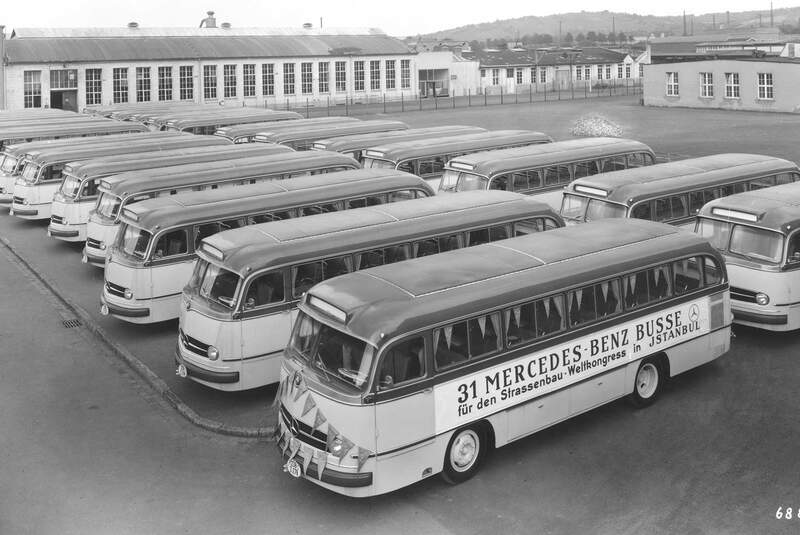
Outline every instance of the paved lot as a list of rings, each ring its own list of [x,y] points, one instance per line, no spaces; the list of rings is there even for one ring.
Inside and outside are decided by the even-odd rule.
[[[619,401],[499,450],[476,480],[451,488],[433,479],[385,497],[365,501],[345,500],[300,481],[287,479],[269,443],[215,436],[192,428],[134,382],[109,380],[107,369],[131,376],[88,337],[76,342],[50,310],[66,312],[23,279],[9,275],[5,254],[0,275],[7,290],[0,312],[0,426],[0,533],[215,532],[222,532],[481,533],[503,531],[514,533],[798,533],[800,520],[774,520],[777,507],[799,507],[796,446],[800,441],[796,356],[800,347],[795,333],[779,335],[738,328],[732,351],[716,362],[673,380],[656,406],[638,412]],[[534,128],[566,140],[573,121],[587,113],[600,113],[622,126],[626,136],[645,141],[657,151],[697,156],[719,152],[758,152],[799,160],[800,116],[643,108],[631,100],[598,99],[585,103],[552,103],[397,114],[411,125],[472,124],[493,128]],[[80,263],[79,248],[46,238],[44,224],[33,224],[0,214],[0,235],[71,302],[85,311],[115,341],[139,358],[200,416],[235,426],[269,426],[275,420],[270,408],[274,387],[236,394],[218,393],[174,376],[172,358],[177,322],[146,326],[131,325],[98,315],[102,272]],[[95,396],[114,401],[112,412],[101,418],[90,417]],[[97,454],[102,466],[77,488],[70,485],[93,460]],[[152,401],[143,405],[130,395],[129,388]],[[175,505],[172,520],[166,504]],[[144,520],[156,511],[158,520]],[[59,518],[77,523],[59,525]]]

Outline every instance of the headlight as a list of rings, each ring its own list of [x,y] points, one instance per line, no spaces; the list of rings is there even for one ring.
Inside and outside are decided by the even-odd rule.
[[[759,293],[755,295],[757,304],[762,305],[762,306],[767,305],[770,301],[770,299],[768,295],[763,293]]]
[[[124,298],[128,300],[129,300],[133,298],[133,294],[131,290],[129,289],[125,289],[124,294]]]
[[[24,199],[22,204],[27,206],[29,204],[27,200],[28,199]]]
[[[209,359],[213,361],[217,360],[219,356],[218,351],[215,347],[210,345],[207,351],[207,355]]]
[[[102,250],[104,250],[106,249],[106,245],[105,243],[101,241],[99,244],[99,248]]]

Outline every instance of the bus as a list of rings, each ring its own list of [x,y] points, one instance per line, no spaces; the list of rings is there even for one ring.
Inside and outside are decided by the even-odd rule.
[[[164,132],[151,132],[146,134],[131,134],[130,139],[108,142],[98,139],[95,143],[91,144],[43,149],[26,153],[23,171],[15,180],[10,214],[25,219],[37,220],[42,219],[50,219],[52,201],[64,178],[63,169],[69,163],[105,156],[137,153],[140,154],[160,150],[213,145],[217,144],[193,135]]]
[[[643,167],[655,164],[655,153],[646,145],[635,140],[605,137],[591,137],[494,151],[474,153],[452,159],[446,164],[439,188],[439,192],[452,192],[493,189],[508,190],[530,195],[538,195],[539,199],[559,209],[561,202],[561,189],[574,179],[622,169]]]
[[[529,233],[560,227],[563,223],[554,210],[530,198],[509,192],[474,192],[463,196],[433,197],[257,225],[224,232],[205,239],[201,244],[194,272],[183,293],[179,322],[179,340],[176,352],[178,374],[215,389],[227,391],[244,390],[278,382],[281,356],[287,342],[300,296],[316,283],[344,273]]]
[[[409,128],[405,122],[393,120],[365,120],[352,123],[344,123],[328,124],[305,128],[301,130],[295,130],[280,132],[262,132],[255,135],[253,141],[263,143],[276,143],[289,146],[296,150],[308,150],[312,148],[315,141],[324,138],[335,137],[340,135],[367,134],[394,131],[403,131]]]
[[[231,145],[228,140],[211,136],[195,136],[199,140],[203,140],[204,146],[101,158],[69,164],[63,168],[64,179],[55,195],[51,207],[51,220],[47,230],[51,237],[65,241],[82,242],[86,241],[86,227],[91,211],[95,206],[97,200],[99,183],[103,178],[113,175],[133,171],[143,171],[158,168],[192,164],[209,163],[274,153],[270,147],[265,145]]]
[[[267,180],[279,180],[312,174],[321,174],[359,168],[358,163],[348,157],[335,153],[297,153],[282,145],[270,145],[274,149],[272,153],[212,163],[182,165],[146,171],[124,173],[102,179],[98,188],[98,199],[87,223],[87,235],[83,255],[83,261],[102,268],[105,263],[107,245],[113,243],[118,229],[121,210],[133,203],[150,198],[223,187],[253,184]]]
[[[645,168],[618,171],[575,180],[564,190],[560,213],[569,224],[605,218],[633,218],[653,220],[689,228],[693,227],[696,214],[704,204],[714,199],[741,192],[794,182],[800,179],[800,169],[794,162],[765,155],[733,153],[707,156],[659,164]]]
[[[0,150],[9,144],[21,143],[40,140],[76,137],[97,136],[113,134],[141,132],[145,132],[149,129],[140,123],[115,121],[107,119],[82,118],[77,116],[68,121],[42,124],[34,123],[0,130]]]
[[[123,108],[112,111],[108,116],[113,119],[123,121],[129,121],[131,120],[141,122],[140,117],[154,115],[163,115],[168,113],[181,112],[190,112],[216,109],[219,107],[203,104],[199,104],[192,102],[159,102],[157,103],[150,103],[150,105],[129,105]]]
[[[476,152],[552,142],[552,138],[544,133],[524,130],[501,130],[450,136],[434,140],[426,139],[385,144],[369,148],[364,152],[363,163],[364,168],[381,167],[399,169],[419,176],[429,181],[434,189],[438,189],[446,162],[457,157]]]
[[[94,146],[100,142],[107,143],[116,142],[129,139],[135,139],[139,136],[164,136],[164,133],[156,133],[146,131],[142,132],[111,134],[100,137],[93,136],[79,137],[71,137],[44,139],[36,141],[23,142],[7,145],[2,151],[0,170],[0,203],[11,203],[16,179],[21,175],[26,161],[25,155],[36,151],[81,146]]]
[[[288,111],[277,111],[261,108],[221,108],[215,111],[207,113],[203,112],[182,114],[178,113],[171,116],[162,117],[155,121],[160,130],[181,131],[197,134],[213,135],[218,128],[230,125],[271,121],[278,121],[293,120],[303,118],[300,114]]]
[[[394,170],[355,170],[266,182],[242,188],[228,188],[153,199],[135,203],[122,211],[121,226],[105,267],[105,283],[101,298],[101,312],[133,323],[149,323],[178,318],[181,292],[192,274],[196,250],[201,240],[222,230],[275,220],[290,219],[315,214],[431,196],[435,194],[425,181],[413,175]]]
[[[800,328],[800,229],[800,182],[761,189],[753,190],[713,200],[705,204],[697,215],[695,232],[710,241],[724,256],[730,279],[731,306],[735,323],[771,331],[790,331]]]
[[[213,135],[227,138],[238,144],[252,142],[256,135],[267,130],[273,132],[299,129],[321,125],[346,124],[361,122],[358,118],[339,116],[331,116],[329,117],[324,117],[304,119],[297,119],[289,121],[279,122],[272,121],[268,122],[253,123],[234,125],[219,128]]]
[[[348,155],[361,162],[363,158],[363,152],[368,148],[379,144],[426,139],[432,139],[454,135],[485,132],[486,130],[480,127],[459,125],[429,127],[367,134],[353,134],[317,140],[310,148],[314,150],[328,150]]]
[[[306,291],[283,360],[278,392],[277,444],[286,462],[285,471],[336,492],[356,497],[384,494],[440,473],[447,482],[460,483],[475,474],[489,451],[626,395],[637,406],[655,402],[666,380],[723,355],[730,347],[730,300],[724,260],[706,239],[657,222],[604,220],[413,260],[402,266],[382,266],[325,281]]]

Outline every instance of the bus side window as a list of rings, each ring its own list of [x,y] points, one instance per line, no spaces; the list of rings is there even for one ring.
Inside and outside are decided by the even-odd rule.
[[[521,236],[543,231],[543,223],[542,219],[535,218],[522,221],[518,221],[514,223],[514,237]]]
[[[800,263],[800,232],[796,232],[786,241],[788,242],[787,253],[787,263],[791,264],[795,264]]]
[[[762,177],[752,180],[748,184],[750,191],[755,190],[761,189],[769,187],[776,185],[776,176],[767,176],[766,177]]]
[[[538,336],[545,336],[564,329],[564,309],[563,296],[557,295],[535,301],[536,327]]]
[[[452,234],[454,235],[442,236],[437,238],[438,242],[439,252],[444,252],[454,250],[461,248],[461,240],[459,234]]]
[[[686,197],[682,195],[678,195],[670,198],[672,216],[670,217],[675,218],[687,217],[689,215],[687,205]]]
[[[384,195],[374,195],[372,196],[368,196],[366,199],[367,206],[372,206],[384,204],[386,203],[386,199]]]
[[[490,180],[488,188],[489,190],[508,191],[509,189],[508,182],[509,184],[509,177],[506,175],[498,175]]]
[[[697,191],[689,193],[689,212],[693,215],[699,212],[699,211],[705,203],[704,191]]]
[[[322,262],[323,268],[323,279],[327,279],[352,272],[352,260],[348,255],[343,257],[333,258],[327,259]]]
[[[466,233],[466,246],[469,247],[483,244],[488,243],[491,241],[489,233],[489,229],[475,229],[477,230],[470,231]]]
[[[634,206],[631,212],[631,217],[634,218],[649,220],[652,220],[651,206],[649,201],[645,201],[641,203]]]
[[[614,314],[620,311],[621,307],[619,282],[616,278],[612,280],[603,282],[595,285],[595,294],[596,308],[598,317],[603,317]]]
[[[560,228],[560,226],[557,221],[549,217],[545,217],[540,220],[540,221],[544,228],[544,230],[550,230],[558,228]]]
[[[493,313],[488,315],[482,316],[468,320],[469,355],[472,360],[482,356],[497,352],[501,349],[500,326],[500,317],[499,313]]]
[[[366,198],[361,198],[353,199],[349,199],[345,201],[346,209],[362,208],[367,206]]]
[[[388,192],[388,201],[389,203],[407,200],[411,200],[415,198],[415,192],[411,190],[399,190],[399,191]]]
[[[665,299],[672,296],[672,286],[670,280],[669,271],[667,265],[662,265],[648,270],[648,279],[649,295],[651,300]]]
[[[220,224],[216,222],[211,223],[200,225],[195,226],[194,230],[195,238],[194,242],[195,246],[195,250],[199,249],[201,240],[216,233],[220,231]]]
[[[508,346],[512,347],[533,339],[537,336],[535,320],[535,307],[534,303],[529,303],[523,305],[514,307],[505,311],[506,338]]]
[[[624,300],[626,308],[631,309],[647,303],[649,299],[648,292],[647,271],[641,271],[631,275],[624,276]]]
[[[669,201],[669,199],[661,198],[654,201],[655,207],[653,221],[663,221],[671,219],[671,211]]]
[[[436,238],[422,240],[413,244],[414,253],[412,257],[417,258],[434,254],[438,254],[438,244]]]
[[[468,359],[467,328],[467,322],[461,322],[456,324],[439,328],[434,331],[434,358],[437,369],[443,369]]]
[[[268,213],[263,214],[258,214],[248,217],[248,224],[257,224],[270,222],[279,220],[274,214]]]
[[[296,266],[292,268],[292,284],[294,297],[299,297],[313,286],[323,280],[323,263],[318,261]]]
[[[154,258],[160,258],[174,256],[188,253],[188,241],[186,229],[179,229],[165,234],[160,237],[154,248]]]
[[[776,184],[779,185],[791,183],[798,180],[798,175],[795,173],[781,173],[776,176]]]
[[[640,167],[648,165],[649,154],[636,152],[628,155],[628,167]]]
[[[384,255],[383,250],[379,249],[378,250],[368,251],[362,253],[356,254],[355,259],[356,270],[360,270],[382,265],[384,264]]]
[[[246,295],[244,309],[250,309],[273,303],[282,302],[284,298],[284,277],[283,272],[269,272],[255,278],[250,284]]]
[[[382,359],[378,375],[379,389],[384,389],[426,376],[424,339],[418,336],[398,343],[387,351]]]
[[[44,180],[61,180],[63,177],[63,171],[64,163],[54,164],[48,167],[43,177]]]
[[[407,172],[411,174],[416,174],[414,168],[414,162],[412,161],[405,161],[399,164],[398,163],[397,169],[401,171]]]
[[[406,244],[399,244],[401,245],[389,246],[383,250],[383,256],[386,264],[402,261],[410,258],[409,251],[409,246]]]
[[[494,226],[489,229],[489,241],[495,241],[510,238],[509,227],[506,225],[500,225],[498,226]]]
[[[603,172],[609,172],[613,171],[626,169],[627,163],[625,155],[606,159],[603,166]]]
[[[236,219],[226,220],[221,222],[221,230],[226,230],[239,228],[244,226],[242,220]]]
[[[85,199],[85,198],[92,197],[97,195],[97,188],[99,184],[99,179],[95,179],[93,180],[89,180],[83,183],[83,190],[81,193],[81,197]]]
[[[568,292],[567,296],[567,300],[569,308],[569,312],[570,326],[576,326],[580,324],[596,320],[595,299],[594,287],[590,286]]]
[[[672,263],[673,275],[673,282],[676,296],[700,288],[702,285],[701,276],[698,270],[696,258],[691,259],[687,258]]]
[[[576,179],[586,177],[595,174],[590,171],[590,166],[594,167],[593,166],[593,162],[587,162],[577,162],[574,166],[574,178]]]
[[[713,285],[718,284],[722,282],[722,276],[720,268],[715,261],[715,260],[710,257],[703,257],[704,262],[704,266],[705,280],[706,285]]]

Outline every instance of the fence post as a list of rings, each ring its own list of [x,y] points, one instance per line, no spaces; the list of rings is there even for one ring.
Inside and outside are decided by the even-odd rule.
[[[289,111],[289,100],[290,99],[286,98],[286,111]]]
[[[404,95],[402,91],[401,94],[401,111],[404,112]]]
[[[471,107],[471,88],[468,88],[468,107]]]
[[[310,118],[309,100],[306,97],[306,118]]]
[[[330,116],[330,95],[329,95],[325,98],[327,98],[327,116]]]
[[[500,89],[500,102],[501,106],[504,102],[504,98],[503,87],[501,84]]]
[[[533,84],[529,84],[529,102],[532,103],[533,101]]]
[[[385,115],[386,111],[386,95],[385,93],[381,96],[383,96],[383,112]]]
[[[515,86],[515,104],[519,103],[518,102],[518,86]]]
[[[455,96],[454,91],[452,95],[451,94],[452,103],[452,107],[454,110],[456,106],[455,103]]]
[[[419,104],[419,109],[421,112],[422,108],[422,95],[418,93],[417,96],[417,97]]]
[[[349,116],[349,108],[348,101],[348,97],[346,94],[345,99],[345,116]]]
[[[434,87],[433,92],[434,96],[435,110],[438,110],[438,100],[436,92],[436,88],[434,84]]]
[[[485,87],[483,91],[484,97],[484,106],[487,106],[487,94],[486,89]]]

